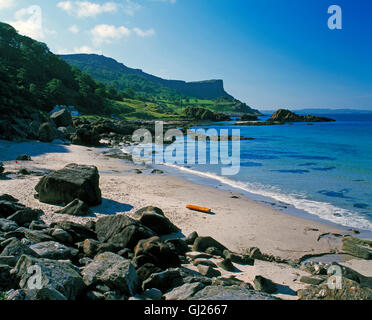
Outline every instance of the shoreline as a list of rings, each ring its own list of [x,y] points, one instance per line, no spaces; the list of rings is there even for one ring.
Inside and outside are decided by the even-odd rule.
[[[59,207],[43,204],[34,198],[34,187],[41,177],[29,176],[22,177],[24,188],[19,191],[19,179],[2,180],[0,193],[9,193],[26,205],[44,210],[46,223],[63,220],[88,221],[104,215],[122,213],[130,215],[140,208],[150,205],[161,207],[171,221],[180,227],[185,236],[196,230],[201,235],[212,236],[232,250],[239,252],[250,247],[259,247],[263,252],[287,259],[297,259],[309,254],[314,255],[339,251],[341,244],[340,235],[351,234],[341,228],[285,213],[253,200],[237,192],[217,189],[210,186],[204,186],[170,174],[150,175],[151,168],[142,174],[133,173],[134,169],[144,170],[139,166],[108,157],[104,152],[106,148],[90,148],[72,145],[68,146],[29,142],[17,144],[2,141],[1,145],[8,143],[7,157],[3,157],[4,147],[0,152],[1,159],[12,158],[29,151],[33,161],[17,163],[4,161],[5,166],[9,172],[21,167],[31,170],[59,170],[69,163],[74,163],[96,165],[100,172],[101,179],[100,183],[104,199],[102,205],[91,209],[97,217],[80,218],[63,216],[54,213]],[[192,212],[185,208],[188,203],[212,208],[213,214],[209,215]]]

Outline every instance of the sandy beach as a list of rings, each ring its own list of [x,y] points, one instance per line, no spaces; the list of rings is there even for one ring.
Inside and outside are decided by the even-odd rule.
[[[299,259],[306,255],[313,255],[339,251],[341,243],[340,235],[345,235],[345,230],[318,222],[292,216],[251,200],[239,194],[214,188],[191,183],[183,179],[165,174],[151,174],[152,168],[144,169],[118,159],[107,157],[103,148],[90,148],[73,145],[68,146],[36,142],[17,143],[0,140],[0,159],[4,164],[6,171],[17,173],[22,167],[34,172],[60,169],[70,163],[94,165],[99,169],[103,201],[102,205],[92,208],[94,215],[85,218],[60,215],[54,213],[59,207],[41,203],[34,197],[36,185],[41,176],[29,175],[25,176],[15,175],[10,179],[0,181],[0,194],[7,193],[18,199],[28,207],[42,209],[45,214],[42,218],[46,223],[64,220],[83,222],[108,215],[123,214],[133,215],[135,211],[146,206],[156,206],[162,209],[167,217],[180,228],[185,236],[196,230],[200,236],[211,236],[233,251],[242,252],[245,248],[259,247],[262,252],[286,259]],[[287,265],[281,265],[273,263],[257,262],[254,267],[240,267],[238,278],[250,282],[258,272],[274,280],[283,285],[283,294],[289,294],[305,286],[297,281],[301,275],[306,275],[306,271],[300,274],[298,269],[293,269]],[[362,265],[356,260],[352,260],[347,263],[366,275],[371,276],[372,265],[364,260]],[[184,208],[188,203],[212,208],[212,214],[194,212]],[[14,161],[21,153],[32,156],[32,161]],[[143,170],[142,174],[133,173],[136,168]]]

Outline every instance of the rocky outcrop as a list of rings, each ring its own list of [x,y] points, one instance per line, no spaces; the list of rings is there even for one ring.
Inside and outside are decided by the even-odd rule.
[[[58,129],[58,127],[68,127],[73,125],[73,123],[71,115],[69,111],[65,109],[61,109],[61,110],[54,112],[50,117],[53,121]]]
[[[183,111],[184,117],[191,120],[202,121],[213,121],[217,122],[222,121],[229,121],[230,117],[222,113],[218,113],[205,108],[193,107],[188,107]]]
[[[58,205],[65,205],[76,199],[80,199],[90,206],[94,206],[98,205],[102,202],[101,193],[99,186],[99,176],[97,168],[94,166],[89,166],[73,164],[69,164],[64,169],[53,172],[43,177],[34,189],[38,192],[38,197],[41,202]]]
[[[331,122],[335,120],[331,119],[324,117],[320,117],[308,115],[302,116],[296,114],[288,110],[282,109],[281,109],[276,112],[269,118],[268,122],[279,122],[283,123],[292,122]]]

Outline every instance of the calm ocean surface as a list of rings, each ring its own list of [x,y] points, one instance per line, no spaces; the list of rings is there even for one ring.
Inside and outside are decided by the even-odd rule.
[[[242,137],[251,137],[256,139],[249,141],[241,141],[241,169],[239,174],[235,176],[222,177],[219,165],[183,165],[177,164],[177,170],[187,174],[217,180],[220,185],[271,199],[281,208],[291,207],[300,210],[320,219],[341,225],[346,227],[372,231],[372,114],[348,114],[330,115],[324,115],[338,121],[333,123],[317,123],[310,125],[303,123],[290,124],[281,126],[270,126],[256,127],[234,126],[230,122],[211,127],[218,129],[240,129]]]

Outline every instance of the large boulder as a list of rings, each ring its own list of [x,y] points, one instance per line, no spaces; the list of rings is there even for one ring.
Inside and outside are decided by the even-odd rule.
[[[268,121],[271,122],[279,122],[283,123],[290,122],[331,122],[335,120],[331,119],[324,117],[310,116],[312,115],[301,116],[294,113],[288,110],[282,109],[280,109],[271,116]]]
[[[0,217],[5,218],[9,217],[10,216],[16,212],[20,210],[26,209],[25,208],[25,206],[21,204],[11,201],[4,200],[0,200]]]
[[[158,273],[152,274],[148,279],[144,281],[142,285],[142,289],[145,290],[155,288],[161,290],[163,294],[164,293],[173,288],[178,287],[184,284],[182,276],[179,270],[177,269],[168,269],[168,270]]]
[[[99,187],[99,176],[97,167],[93,166],[80,165],[76,164],[69,164],[63,169],[51,173],[43,177],[36,186],[35,189],[38,193],[39,200],[45,203],[57,205],[65,205],[76,199],[79,199],[91,206],[95,206],[101,204],[102,200],[101,195],[101,191]]]
[[[103,242],[112,243],[122,246],[124,248],[134,249],[134,248],[140,240],[147,239],[155,236],[154,232],[139,222],[124,215],[119,215],[117,216],[103,217],[98,220],[96,224],[96,230],[97,236],[99,241]]]
[[[14,257],[18,260],[22,255],[26,255],[31,256],[38,257],[38,254],[20,241],[20,240],[15,239],[8,243],[7,245],[1,253],[0,256],[4,257],[8,257],[10,256]]]
[[[35,220],[38,220],[41,215],[43,215],[43,213],[41,210],[25,209],[24,210],[20,210],[15,213],[6,219],[11,220],[15,222],[19,225],[21,226],[25,224],[26,223],[30,223]]]
[[[96,234],[86,226],[69,221],[63,221],[56,223],[52,223],[51,226],[53,228],[61,229],[67,232],[72,238],[74,243],[79,242],[81,242],[87,239],[96,239]]]
[[[54,122],[57,128],[60,127],[65,127],[72,126],[73,124],[72,118],[70,113],[69,111],[65,109],[61,109],[61,110],[54,112],[50,117]]]
[[[23,289],[35,289],[29,285],[39,285],[36,289],[40,290],[43,288],[48,288],[52,290],[56,290],[69,300],[75,300],[82,292],[86,288],[82,278],[77,270],[71,263],[51,260],[47,259],[39,259],[34,257],[23,255],[18,261],[14,271],[18,279],[20,279],[19,286]],[[36,275],[40,277],[39,279],[35,279]],[[35,272],[30,272],[31,269]]]

